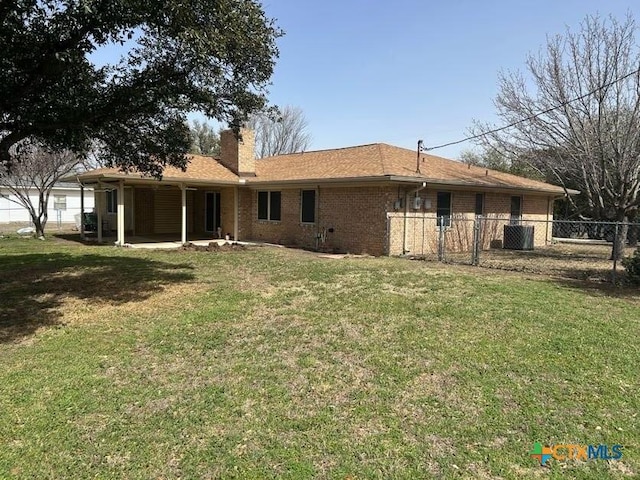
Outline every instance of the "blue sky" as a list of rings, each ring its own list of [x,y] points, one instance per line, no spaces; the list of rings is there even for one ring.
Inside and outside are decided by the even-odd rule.
[[[523,70],[527,54],[538,50],[545,45],[547,36],[565,32],[566,27],[576,30],[587,14],[613,15],[621,20],[630,11],[640,24],[640,2],[613,0],[501,0],[389,0],[263,0],[264,9],[287,34],[279,40],[280,54],[270,88],[270,102],[277,105],[293,105],[301,108],[308,120],[312,139],[311,149],[323,149],[382,142],[413,149],[421,138],[427,147],[465,138],[473,119],[495,121],[493,99],[497,92],[497,77],[500,70]],[[472,142],[437,150],[432,153],[456,159],[463,150],[473,148]],[[114,60],[122,53],[109,46],[110,51],[98,54],[104,61]],[[198,115],[190,115],[191,119],[204,119]]]
[[[313,138],[312,150],[382,142],[414,149],[419,138],[429,146],[463,138],[473,119],[495,120],[492,98],[497,94],[497,75],[500,69],[522,70],[527,53],[537,51],[545,44],[546,36],[564,32],[566,27],[576,28],[587,14],[613,15],[621,19],[629,10],[640,23],[640,2],[579,0],[498,1],[456,0],[443,1],[415,0],[375,1],[357,0],[267,0],[262,3],[268,15],[275,18],[287,34],[279,41],[280,55],[270,90],[270,100],[277,105],[292,105],[300,107],[307,117]],[[468,143],[432,152],[455,159],[462,150],[474,147]]]

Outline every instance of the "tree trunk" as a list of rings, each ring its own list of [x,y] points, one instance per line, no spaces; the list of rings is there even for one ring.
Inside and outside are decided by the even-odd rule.
[[[32,218],[33,224],[34,222],[35,234],[36,238],[44,237],[44,230],[46,223],[46,219],[45,222],[41,221],[40,218]]]
[[[617,235],[615,235],[612,248],[611,260],[620,260],[624,255],[624,250],[626,243],[627,236],[629,228],[628,218],[625,213],[619,213],[617,216],[618,222],[615,226]]]
[[[48,209],[47,211],[48,204],[49,192],[42,190],[39,193],[39,208],[38,217],[33,219],[36,232],[36,237],[40,238],[44,237],[44,232],[45,228],[48,218]]]

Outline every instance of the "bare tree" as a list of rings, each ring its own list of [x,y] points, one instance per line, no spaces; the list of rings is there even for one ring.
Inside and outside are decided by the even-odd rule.
[[[539,169],[533,167],[528,163],[523,161],[519,158],[511,158],[494,149],[485,147],[479,151],[471,150],[465,150],[460,153],[459,160],[463,163],[508,173],[537,180],[545,180],[544,175]]]
[[[509,128],[485,135],[480,142],[504,153],[527,161],[567,188],[576,188],[580,190],[589,215],[592,219],[625,221],[636,214],[640,200],[640,52],[635,39],[636,25],[630,14],[622,23],[613,18],[586,17],[577,33],[567,29],[565,34],[548,38],[546,48],[537,55],[530,55],[527,60],[528,78],[518,72],[500,73],[499,92],[495,100],[498,116]],[[620,256],[627,229],[623,227],[618,245],[614,245],[614,255]],[[492,125],[475,122],[474,134],[494,129]]]
[[[206,122],[200,123],[196,119],[190,127],[191,137],[191,147],[188,153],[212,156],[217,156],[220,152],[220,137],[218,132]]]
[[[306,150],[311,142],[311,134],[307,131],[308,123],[302,110],[297,107],[285,106],[275,117],[268,113],[262,113],[251,116],[247,126],[255,131],[256,157],[261,158],[282,154],[297,152]]]
[[[15,147],[12,154],[18,161],[12,165],[11,170],[0,170],[0,185],[12,195],[5,195],[0,192],[0,195],[28,210],[30,217],[35,229],[36,236],[40,237],[44,236],[48,215],[47,211],[49,198],[53,187],[62,177],[72,172],[80,163],[80,159],[74,154],[68,151],[58,152],[51,152],[39,144],[26,141]],[[37,193],[37,201],[33,201],[31,195]]]

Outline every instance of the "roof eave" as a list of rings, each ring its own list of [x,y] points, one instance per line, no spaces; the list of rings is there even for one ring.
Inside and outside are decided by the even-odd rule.
[[[83,185],[103,182],[124,180],[141,184],[148,184],[153,185],[161,183],[170,184],[210,185],[223,185],[236,186],[242,183],[239,179],[234,179],[230,180],[224,179],[198,179],[194,178],[164,177],[160,180],[150,177],[135,176],[124,174],[99,174],[95,175],[87,174],[70,177],[65,177],[65,181],[72,181]]]
[[[420,183],[425,182],[428,184],[432,184],[446,186],[462,187],[492,190],[523,191],[521,192],[552,194],[564,196],[566,192],[560,187],[549,189],[533,187],[506,185],[491,185],[476,183],[443,179],[433,178],[418,176],[413,176],[389,175],[390,181],[404,183]],[[567,189],[568,195],[575,195],[581,193],[577,190]]]

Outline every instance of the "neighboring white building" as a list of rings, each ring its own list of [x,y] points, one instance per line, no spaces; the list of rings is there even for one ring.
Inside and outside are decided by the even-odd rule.
[[[59,221],[67,226],[76,224],[75,215],[81,213],[81,189],[76,183],[58,183],[51,191],[48,204],[48,218],[47,229],[55,228]],[[17,198],[5,187],[0,186],[0,224],[20,224],[29,225],[31,221],[29,213],[25,208],[11,200]],[[93,212],[94,206],[94,197],[92,189],[85,187],[84,196],[84,212]],[[33,205],[37,207],[38,199],[38,192],[34,189],[30,195]]]

